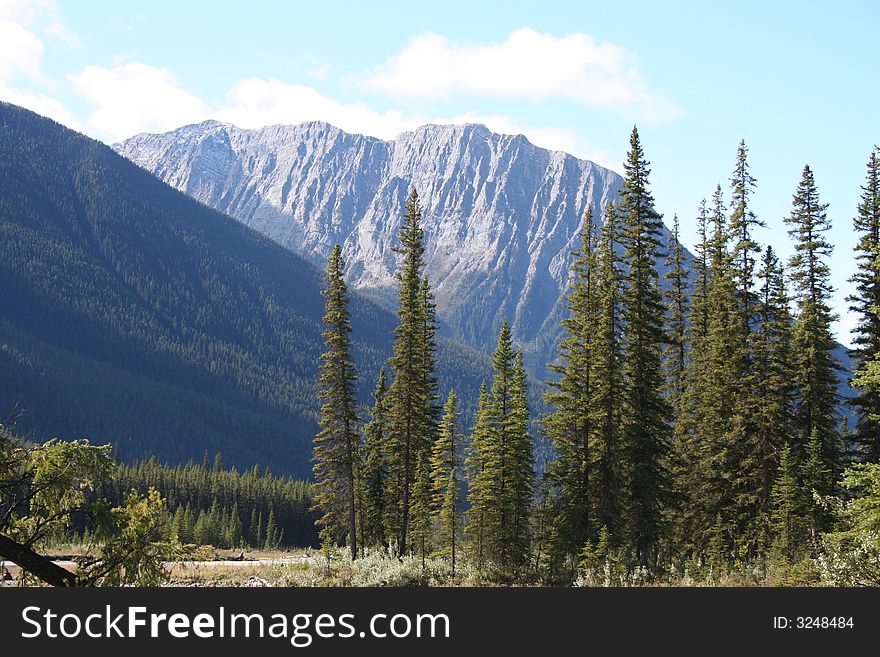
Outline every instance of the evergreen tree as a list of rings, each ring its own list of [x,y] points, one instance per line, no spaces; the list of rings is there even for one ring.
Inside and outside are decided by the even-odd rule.
[[[831,484],[829,479],[830,471],[823,458],[823,445],[817,429],[813,429],[806,447],[802,470],[802,478],[805,497],[805,514],[810,537],[814,549],[818,549],[820,532],[826,527],[827,517],[822,505],[815,499],[815,495],[823,495],[822,491],[830,490]]]
[[[260,549],[265,545],[266,539],[266,533],[264,527],[264,519],[262,511],[261,511],[258,516],[257,524],[254,532],[255,540],[253,544],[254,547]],[[325,541],[329,535],[325,533]]]
[[[700,240],[696,247],[697,254],[694,264],[696,276],[696,280],[690,306],[690,342],[695,342],[705,337],[708,331],[708,303],[710,272],[710,243],[708,226],[709,218],[706,200],[702,199],[698,208],[697,219],[698,233]]]
[[[803,534],[803,495],[798,479],[798,471],[796,455],[787,443],[780,453],[778,470],[772,493],[772,530],[774,551],[778,558],[787,563],[794,563],[802,550]]]
[[[264,549],[269,550],[277,549],[280,543],[280,536],[276,520],[274,509],[270,509],[266,527]],[[352,558],[356,558],[356,552],[352,549]]]
[[[315,508],[321,513],[318,524],[331,539],[339,539],[347,533],[352,559],[357,558],[356,485],[360,439],[358,434],[356,403],[354,388],[356,377],[355,367],[351,355],[351,329],[346,286],[343,277],[344,266],[339,245],[335,245],[328,260],[325,291],[324,337],[327,350],[321,357],[320,389],[318,396],[323,402],[319,418],[321,429],[315,440],[314,456],[315,488]],[[266,545],[276,538],[267,531]]]
[[[828,303],[832,289],[829,282],[829,270],[826,260],[834,249],[824,236],[831,226],[826,214],[827,204],[821,203],[812,171],[806,166],[793,199],[792,213],[784,221],[790,226],[789,234],[795,241],[795,252],[790,261],[791,279],[795,288],[798,311],[793,330],[797,394],[795,416],[795,427],[800,444],[804,449],[815,431],[821,446],[821,456],[830,474],[826,484],[818,492],[823,495],[831,493],[840,472],[841,458],[837,436],[837,365],[832,352],[836,345],[830,328],[834,317]]]
[[[494,410],[485,382],[480,389],[478,407],[474,426],[472,430],[470,444],[465,465],[469,484],[467,497],[469,508],[466,514],[466,531],[469,537],[477,569],[482,570],[488,557],[486,539],[491,521],[492,497],[494,490],[494,482],[489,476],[495,472],[486,470],[486,462],[493,447],[494,435]]]
[[[656,262],[661,253],[661,216],[654,208],[654,200],[649,188],[649,164],[644,155],[637,130],[634,126],[630,141],[630,150],[624,166],[625,176],[620,195],[621,241],[624,248],[624,261],[627,267],[626,282],[622,303],[622,312],[625,329],[624,352],[626,401],[622,421],[629,470],[630,498],[630,534],[636,559],[642,566],[656,563],[661,534],[661,520],[669,489],[669,480],[665,465],[669,441],[671,410],[662,395],[661,349],[664,341],[663,324],[664,311],[660,292]]]
[[[510,416],[512,405],[513,368],[514,352],[509,324],[505,319],[501,327],[497,346],[492,358],[492,363],[495,374],[490,391],[492,410],[492,438],[487,444],[488,448],[484,460],[483,474],[491,484],[487,487],[490,492],[490,524],[485,539],[492,561],[503,569],[509,565],[513,546],[510,541],[513,518],[512,497],[513,481],[512,444],[513,440]]]
[[[555,459],[549,467],[550,478],[557,490],[557,503],[562,512],[554,525],[554,546],[564,554],[579,554],[587,541],[592,538],[594,509],[590,493],[592,464],[596,457],[591,454],[591,403],[594,359],[593,342],[596,329],[595,249],[592,210],[588,205],[581,231],[580,249],[575,253],[569,276],[568,316],[561,321],[565,335],[559,346],[558,362],[549,366],[550,371],[559,375],[559,380],[548,383],[552,390],[545,395],[545,401],[555,409],[544,420],[545,432],[555,448]]]
[[[259,547],[262,543],[260,539],[260,528],[261,522],[258,521],[257,512],[257,507],[253,505],[251,512],[248,528],[248,532],[247,543],[252,547]]]
[[[239,513],[239,507],[236,501],[230,511],[226,539],[227,545],[232,548],[240,547],[242,543],[242,525]]]
[[[783,268],[772,247],[768,246],[764,252],[758,277],[760,283],[756,311],[758,320],[753,339],[755,381],[754,396],[762,402],[756,406],[753,432],[749,434],[743,462],[743,478],[745,485],[740,493],[743,505],[750,510],[748,535],[754,540],[754,550],[763,556],[771,546],[770,526],[771,522],[771,495],[778,469],[781,450],[792,443],[794,386],[795,374],[793,369],[792,324],[790,305]]]
[[[521,354],[514,354],[509,325],[505,320],[499,334],[498,345],[493,355],[495,374],[491,391],[482,397],[473,439],[474,448],[469,463],[473,476],[470,494],[469,533],[478,535],[478,562],[481,566],[486,560],[505,576],[517,575],[528,563],[529,530],[527,520],[532,491],[533,461],[531,439],[527,431],[529,416],[525,398],[525,375]]]
[[[195,543],[194,532],[195,534],[195,519],[190,504],[187,504],[184,513],[184,519],[183,523],[184,525],[186,538],[181,542],[188,543]]]
[[[432,521],[434,510],[432,495],[433,484],[431,479],[430,456],[428,450],[422,449],[419,455],[416,469],[409,517],[411,525],[410,532],[410,539],[415,553],[421,558],[423,570],[426,566],[426,559],[432,548]]]
[[[422,216],[417,193],[413,188],[408,199],[400,233],[401,246],[395,250],[404,256],[398,275],[400,286],[398,310],[399,325],[396,329],[393,354],[390,362],[394,377],[388,392],[389,403],[388,478],[386,505],[388,522],[387,533],[396,537],[399,554],[405,553],[410,545],[408,541],[409,518],[415,473],[422,452],[431,448],[436,435],[438,411],[436,405],[436,380],[433,369],[434,350],[433,339],[435,329],[430,291],[420,275],[424,262],[423,232],[420,225]]]
[[[869,363],[880,358],[880,318],[876,311],[880,306],[880,148],[875,146],[868,160],[866,180],[853,224],[858,240],[856,247],[856,261],[859,269],[850,280],[855,283],[856,293],[847,299],[853,303],[850,309],[859,315],[853,340],[855,347],[851,352],[856,368],[855,374],[857,379],[867,373]],[[860,385],[858,394],[852,401],[858,413],[858,421],[855,427],[855,438],[864,459],[874,462],[880,461],[880,390],[875,387]]]
[[[677,215],[675,215],[667,249],[667,260],[668,270],[665,275],[668,285],[665,295],[667,336],[664,354],[664,372],[666,397],[677,418],[681,415],[680,410],[684,390],[687,359],[687,327],[689,278],[684,248],[680,240],[680,227]]]
[[[422,379],[421,386],[425,399],[424,405],[425,421],[425,444],[430,448],[436,440],[441,414],[441,407],[439,402],[438,379],[436,373],[436,339],[437,327],[435,298],[427,277],[423,277],[420,285],[419,296],[422,312],[421,371]]]
[[[386,454],[389,432],[386,373],[383,367],[379,374],[376,388],[372,395],[374,402],[371,411],[371,418],[364,428],[364,524],[362,538],[366,545],[375,546],[385,546],[384,524],[385,520],[386,482],[388,475],[386,460]]]
[[[522,350],[515,354],[513,368],[511,390],[511,405],[509,417],[510,432],[511,510],[510,563],[516,571],[520,571],[528,564],[531,544],[530,510],[534,494],[534,469],[535,465],[532,438],[529,433],[530,415],[527,402],[527,379]]]
[[[184,523],[184,506],[178,505],[175,510],[172,521],[172,538],[182,544],[185,544],[191,541],[186,540],[186,529]]]
[[[460,476],[461,462],[461,438],[455,389],[451,390],[443,409],[443,418],[441,423],[439,437],[433,448],[431,470],[434,487],[433,503],[436,510],[439,529],[438,536],[441,553],[450,557],[452,575],[455,576],[457,542],[461,540],[460,531],[460,521],[461,481]]]
[[[603,529],[612,545],[619,546],[626,540],[625,510],[629,505],[623,447],[622,423],[624,398],[621,309],[622,297],[622,278],[617,251],[618,239],[618,214],[613,201],[606,207],[598,246],[596,291],[597,319],[595,336],[593,340],[594,383],[589,404],[595,435],[595,468],[594,485],[590,495],[595,499],[597,526]]]
[[[675,456],[678,460],[678,486],[683,497],[679,536],[684,548],[700,554],[707,550],[710,540],[717,542],[730,534],[726,531],[720,534],[716,531],[717,525],[728,527],[733,515],[734,479],[737,467],[735,419],[738,379],[739,328],[735,284],[733,278],[729,246],[730,237],[721,189],[718,185],[713,196],[713,206],[708,218],[711,223],[711,237],[706,238],[707,286],[705,297],[693,305],[693,312],[705,314],[705,328],[701,330],[697,321],[692,331],[691,358],[687,372],[687,387],[681,404],[686,416],[681,429]]]
[[[750,197],[754,190],[757,181],[750,173],[747,159],[748,149],[744,140],[740,141],[737,152],[736,166],[730,180],[732,195],[732,204],[729,225],[733,242],[732,257],[733,274],[736,285],[741,321],[741,335],[743,342],[743,354],[747,357],[749,353],[747,341],[750,334],[753,315],[753,301],[754,271],[761,248],[752,238],[752,230],[756,227],[764,227],[765,223],[757,218],[750,205]],[[749,368],[746,362],[744,369]]]

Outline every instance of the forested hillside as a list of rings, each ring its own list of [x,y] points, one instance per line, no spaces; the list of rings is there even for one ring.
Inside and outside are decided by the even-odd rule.
[[[322,274],[293,254],[237,222],[173,190],[105,146],[16,106],[0,103],[0,289],[4,289],[0,313],[0,409],[24,408],[16,428],[37,438],[87,436],[94,442],[112,442],[123,460],[156,453],[163,460],[181,462],[220,450],[230,465],[271,464],[275,472],[310,475],[311,441],[317,430],[316,376],[321,343]],[[352,321],[357,330],[355,359],[364,376],[358,391],[362,404],[368,401],[376,373],[389,352],[394,317],[358,296],[352,296]],[[480,356],[451,342],[440,341],[446,367],[440,374],[441,386],[454,386],[471,398],[488,368]]]

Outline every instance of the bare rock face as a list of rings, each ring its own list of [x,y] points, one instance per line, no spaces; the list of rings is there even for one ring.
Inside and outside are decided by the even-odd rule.
[[[322,267],[335,242],[342,245],[349,283],[391,307],[394,303],[397,235],[408,191],[415,186],[423,204],[427,273],[435,293],[443,332],[487,352],[493,348],[502,319],[509,319],[516,339],[539,374],[555,350],[569,269],[587,204],[598,219],[606,203],[616,197],[622,177],[591,162],[534,146],[525,137],[494,134],[482,125],[428,125],[389,141],[348,133],[321,122],[246,130],[212,120],[159,135],[139,134],[113,148],[174,187],[252,227]]]

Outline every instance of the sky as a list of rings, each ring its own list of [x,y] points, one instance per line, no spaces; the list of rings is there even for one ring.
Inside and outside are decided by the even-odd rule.
[[[0,0],[0,99],[22,105],[109,144],[141,132],[161,132],[214,117],[247,128],[320,119],[348,131],[389,139],[426,123],[482,122],[498,133],[523,134],[538,146],[563,150],[621,173],[631,128],[636,124],[652,168],[651,183],[657,206],[669,224],[677,213],[687,247],[696,243],[696,206],[721,183],[729,203],[729,179],[740,139],[747,141],[752,174],[758,179],[752,207],[767,226],[755,236],[785,256],[792,252],[783,221],[805,165],[809,163],[832,223],[834,306],[841,317],[834,327],[839,340],[848,345],[855,318],[845,311],[854,268],[852,223],[872,146],[880,143],[880,86],[877,81],[880,4],[877,0],[692,2],[531,1],[349,2],[152,0],[148,3],[95,0]]]

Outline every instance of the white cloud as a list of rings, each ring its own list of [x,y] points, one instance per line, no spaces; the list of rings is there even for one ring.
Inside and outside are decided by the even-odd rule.
[[[80,74],[70,74],[68,78],[75,90],[96,108],[87,121],[92,133],[112,141],[117,141],[141,132],[160,132],[203,120],[209,115],[210,109],[206,103],[181,87],[172,73],[167,70],[136,62],[129,62],[110,68],[94,65],[86,67]]]
[[[407,114],[397,111],[380,112],[363,102],[343,103],[321,93],[312,87],[256,78],[248,78],[235,83],[220,106],[212,107],[180,86],[170,72],[141,63],[129,62],[110,69],[97,66],[86,67],[81,74],[69,76],[74,88],[96,108],[87,121],[92,133],[112,143],[141,132],[160,132],[209,118],[225,121],[243,128],[258,128],[275,124],[295,124],[307,121],[324,121],[348,132],[390,139],[428,123],[483,123],[496,133],[523,134],[538,146],[563,151],[592,160],[604,166],[616,166],[619,162],[610,162],[606,151],[591,150],[574,131],[549,127],[534,127],[523,124],[504,114],[480,114],[471,112],[454,116]]]
[[[348,132],[368,135],[390,140],[403,132],[413,130],[428,123],[442,124],[481,123],[497,133],[524,135],[537,146],[566,152],[589,159],[603,166],[618,166],[619,162],[610,162],[608,152],[588,148],[574,131],[550,127],[535,127],[525,125],[504,114],[482,114],[470,112],[453,116],[406,114],[396,111],[378,112],[365,103],[342,103],[326,96],[311,87],[288,84],[280,81],[253,78],[239,81],[227,96],[227,104],[213,113],[210,117],[245,128],[257,128],[274,124],[293,124],[315,120],[327,122]]]
[[[362,88],[389,94],[396,97],[423,98],[446,98],[463,94],[544,100],[552,98],[569,99],[591,107],[605,108],[648,120],[661,121],[675,118],[681,111],[673,102],[649,90],[644,74],[638,69],[636,56],[624,48],[605,42],[596,44],[590,35],[576,33],[561,37],[539,33],[527,27],[513,32],[503,43],[481,44],[462,44],[433,33],[427,33],[412,39],[404,50],[359,83]]]
[[[9,20],[0,19],[0,80],[7,81],[23,78],[38,80],[42,78],[41,65],[44,49],[43,45],[40,39],[21,25]]]
[[[80,47],[81,43],[76,35],[63,23],[58,5],[55,0],[0,0],[0,18],[6,19],[24,26],[35,27],[40,31],[62,42],[69,47]]]
[[[284,83],[280,81],[251,78],[237,82],[227,96],[227,104],[213,113],[212,117],[245,128],[256,128],[274,124],[293,124],[315,120],[325,121],[347,131],[384,138],[393,138],[399,133],[426,122],[417,117],[407,116],[395,111],[380,113],[364,103],[342,103],[326,96],[311,87]]]
[[[0,81],[0,97],[3,101],[24,107],[41,115],[49,117],[61,124],[79,131],[83,130],[82,125],[63,103],[52,97],[42,93],[14,88]]]
[[[49,1],[12,2],[7,0],[0,0],[0,100],[22,106],[73,128],[80,129],[80,124],[62,102],[37,89],[52,86],[52,81],[42,72],[42,62],[45,49],[42,39],[33,32],[30,25],[48,15],[52,18],[50,25],[61,26],[54,3]]]

